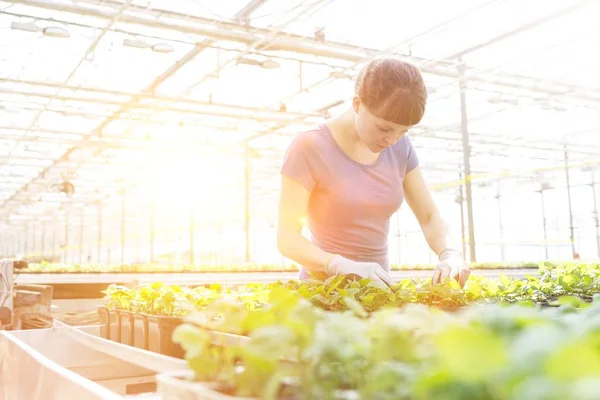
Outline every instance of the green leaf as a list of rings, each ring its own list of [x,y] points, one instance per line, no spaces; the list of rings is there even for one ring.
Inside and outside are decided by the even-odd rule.
[[[371,280],[367,278],[359,280],[360,287],[363,288],[367,286],[371,283]]]
[[[256,310],[258,311],[248,313],[248,314],[242,323],[242,331],[247,332],[252,332],[260,328],[270,325],[274,324],[276,322],[275,315],[267,310]]]
[[[271,290],[269,297],[269,303],[276,307],[279,311],[283,312],[287,312],[294,308],[298,303],[300,298],[294,292],[281,287],[276,287]]]
[[[217,292],[217,293],[222,291],[222,287],[221,285],[217,283],[214,283],[209,286],[210,291]]]
[[[479,298],[481,294],[482,290],[482,287],[480,283],[474,280],[470,280],[467,284],[467,288],[466,289],[468,294],[473,298]],[[497,285],[495,290],[497,291]]]
[[[348,297],[344,297],[343,300],[345,305],[351,310],[358,316],[364,318],[368,317],[368,314],[361,305],[357,301],[352,298]]]
[[[203,330],[188,323],[184,323],[176,327],[172,335],[173,342],[180,344],[186,353],[186,359],[191,359],[196,357],[206,350],[210,343],[211,339],[209,334]]]
[[[467,327],[453,326],[436,335],[434,340],[438,354],[440,364],[445,367],[454,376],[466,381],[480,381],[497,373],[506,365],[508,359],[505,345],[499,337],[492,332],[477,326]]]
[[[557,352],[548,358],[546,364],[546,370],[549,376],[555,379],[562,380],[575,380],[583,378],[600,378],[600,352],[597,351],[598,347],[598,342],[589,338],[572,343],[568,344],[557,350]]]

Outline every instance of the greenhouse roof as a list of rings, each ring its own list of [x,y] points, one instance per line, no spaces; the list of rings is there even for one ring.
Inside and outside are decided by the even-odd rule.
[[[107,202],[137,188],[143,197],[149,186],[183,196],[214,194],[221,206],[239,209],[244,201],[244,178],[250,177],[249,191],[258,212],[275,214],[280,163],[292,134],[315,125],[348,105],[353,91],[353,79],[363,65],[374,57],[394,54],[418,65],[423,73],[431,96],[423,122],[410,132],[428,181],[435,190],[455,190],[464,171],[461,90],[464,95],[472,178],[486,182],[511,175],[532,183],[562,178],[565,159],[584,172],[600,161],[600,73],[600,60],[591,54],[600,47],[600,1],[476,0],[400,2],[377,0],[251,0],[148,0],[144,1],[84,0],[0,0],[0,222],[16,228],[30,222],[63,219],[67,210]],[[60,192],[64,181],[72,182],[75,190],[70,198]]]

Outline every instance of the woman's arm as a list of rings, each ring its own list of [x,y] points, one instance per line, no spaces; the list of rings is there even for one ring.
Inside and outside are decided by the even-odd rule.
[[[451,235],[447,224],[442,217],[433,199],[424,179],[420,168],[416,167],[405,176],[404,183],[405,196],[407,203],[415,215],[420,225],[429,246],[438,255],[443,249],[450,248],[455,248],[456,244]]]
[[[441,263],[434,273],[433,282],[443,281],[448,277],[456,277],[462,286],[468,278],[470,272],[459,249],[450,232],[448,225],[442,217],[434,201],[423,177],[420,168],[416,167],[405,176],[404,185],[405,196],[407,203],[415,215],[420,225],[429,246],[438,256]]]
[[[311,193],[299,183],[292,179],[282,174],[281,190],[279,204],[279,210],[277,236],[277,245],[280,252],[286,257],[300,264],[309,270],[315,278],[323,279],[327,277],[325,270],[325,266],[327,262],[333,254],[323,251],[304,237],[301,233],[304,219],[307,215],[308,205]]]

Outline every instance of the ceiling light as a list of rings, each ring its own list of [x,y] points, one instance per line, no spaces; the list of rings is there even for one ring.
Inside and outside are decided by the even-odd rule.
[[[167,43],[158,43],[152,46],[152,51],[159,53],[170,53],[175,51],[174,47]]]
[[[68,38],[70,37],[70,33],[65,29],[61,27],[55,26],[51,26],[43,29],[43,33],[45,36],[57,38]]]
[[[351,75],[345,72],[340,70],[336,71],[335,70],[331,72],[330,72],[329,76],[330,78],[343,79],[351,79],[352,77]]]
[[[139,39],[129,39],[127,38],[123,40],[123,45],[128,47],[132,47],[145,49],[151,47],[151,45]]]
[[[11,29],[24,31],[33,32],[38,32],[42,30],[42,28],[38,26],[33,22],[29,22],[25,23],[21,22],[11,22]]]
[[[261,67],[267,69],[275,69],[280,67],[280,63],[272,59],[267,59],[260,63],[260,65]]]
[[[255,65],[260,65],[260,62],[254,59],[245,57],[241,57],[243,58],[238,59],[236,63],[238,64]]]

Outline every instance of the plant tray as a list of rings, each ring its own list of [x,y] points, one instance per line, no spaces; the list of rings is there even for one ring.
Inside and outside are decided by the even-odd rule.
[[[100,305],[98,311],[100,318],[100,333],[103,338],[111,340],[138,348],[151,351],[173,357],[184,358],[184,352],[180,345],[172,341],[173,330],[183,322],[182,318],[169,316],[151,315],[120,310],[112,310]],[[208,330],[212,337],[213,344],[225,347],[238,346],[250,339],[244,336]]]
[[[101,324],[100,333],[103,338],[172,357],[183,358],[184,352],[182,348],[171,340],[174,329],[183,322],[180,317],[160,316],[141,314],[118,310],[110,310],[103,306],[99,306],[98,309]]]
[[[242,397],[233,396],[221,393],[211,387],[215,385],[210,383],[192,382],[193,372],[189,370],[176,371],[158,374],[156,378],[157,380],[157,390],[163,400],[256,400],[256,398]]]

